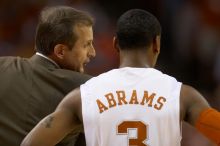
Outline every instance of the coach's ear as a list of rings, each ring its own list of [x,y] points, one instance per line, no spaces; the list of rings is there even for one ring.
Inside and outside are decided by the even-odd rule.
[[[118,53],[120,48],[119,47],[118,40],[116,36],[114,36],[113,39],[113,46],[117,51]]]
[[[65,45],[61,44],[57,44],[56,46],[55,44],[54,50],[54,54],[57,58],[62,59],[64,59],[66,49],[67,51],[68,49],[69,48]]]

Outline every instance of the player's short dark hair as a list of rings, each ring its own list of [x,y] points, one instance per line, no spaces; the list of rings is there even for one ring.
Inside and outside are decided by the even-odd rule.
[[[56,44],[65,44],[69,46],[69,49],[73,47],[77,39],[77,37],[75,33],[74,32],[74,28],[77,24],[81,24],[87,26],[92,26],[94,22],[92,17],[88,14],[85,12],[77,10],[71,7],[65,6],[56,6],[54,7],[48,7],[43,9],[40,15],[39,19],[39,23],[37,27],[35,40],[36,44],[36,51],[37,51],[45,55],[50,55],[53,50]]]
[[[131,9],[126,12],[122,15],[120,17],[118,20],[117,25],[116,35],[119,42],[120,49],[128,49],[141,48],[145,48],[149,46],[154,37],[161,34],[161,26],[159,22],[155,16],[148,12],[144,10],[138,9]]]

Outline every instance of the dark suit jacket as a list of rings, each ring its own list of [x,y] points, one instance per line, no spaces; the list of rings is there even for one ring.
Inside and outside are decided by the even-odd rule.
[[[37,55],[35,55],[29,59],[22,58],[18,57],[0,57],[0,146],[19,146],[21,142],[28,132],[43,118],[50,113],[53,112],[58,104],[66,94],[86,81],[91,78],[91,76],[68,70],[61,69],[57,67],[52,63],[46,59]],[[74,144],[75,138],[72,138]],[[63,143],[69,143],[64,141]]]

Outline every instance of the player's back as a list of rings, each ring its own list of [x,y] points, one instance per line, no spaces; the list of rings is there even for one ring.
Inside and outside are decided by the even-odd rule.
[[[87,145],[90,146],[129,146],[133,145],[140,146],[180,146],[181,136],[179,114],[180,109],[179,98],[181,83],[177,82],[175,79],[152,68],[136,68],[124,67],[126,68],[116,69],[100,75],[90,80],[81,86],[82,105],[83,119]]]

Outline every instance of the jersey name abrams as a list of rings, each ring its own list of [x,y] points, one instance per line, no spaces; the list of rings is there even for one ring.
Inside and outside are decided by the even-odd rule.
[[[160,96],[156,99],[155,100],[156,94],[156,93],[149,94],[148,91],[144,91],[144,93],[143,97],[138,99],[137,95],[137,91],[135,90],[133,90],[130,98],[126,97],[125,91],[121,90],[120,91],[116,91],[116,95],[115,97],[113,93],[109,93],[105,95],[104,94],[106,101],[107,99],[108,105],[105,104],[99,99],[96,100],[98,108],[99,108],[99,112],[102,113],[110,108],[111,108],[123,105],[144,105],[142,106],[147,105],[148,107],[152,107],[157,110],[161,110],[163,106],[166,101],[166,98],[162,96]]]

